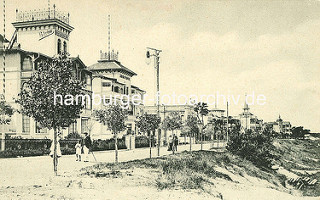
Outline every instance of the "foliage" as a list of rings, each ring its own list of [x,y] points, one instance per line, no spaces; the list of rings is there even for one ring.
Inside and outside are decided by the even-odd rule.
[[[236,119],[230,116],[229,117],[228,121],[230,128],[229,130],[230,134],[235,134],[239,133],[241,128],[241,124],[239,119]]]
[[[248,160],[255,164],[258,167],[265,168],[269,168],[276,157],[272,151],[274,147],[272,144],[272,138],[266,135],[257,133],[255,132],[250,132],[252,133],[247,132],[242,134],[240,133],[231,135],[227,147],[228,150],[234,154],[238,155],[243,158]]]
[[[22,107],[21,113],[34,118],[43,127],[50,129],[57,129],[61,127],[68,127],[79,116],[83,107],[82,103],[77,102],[75,97],[78,95],[84,95],[83,85],[81,81],[76,78],[73,74],[73,64],[71,60],[65,56],[60,56],[51,60],[41,61],[38,64],[38,69],[25,84],[25,85],[19,95],[17,101]],[[55,95],[62,95],[63,98],[70,94],[72,98],[65,98],[63,103],[57,96],[56,98],[57,102],[55,102]]]
[[[65,138],[66,139],[81,139],[82,138],[80,134],[77,132],[72,132],[68,134]]]
[[[292,130],[292,137],[298,139],[304,139],[305,135],[310,133],[310,130],[304,129],[303,126],[298,126],[300,127],[293,127]]]
[[[149,137],[141,135],[142,136],[136,136],[135,139],[135,148],[138,148],[149,147],[150,144]],[[155,138],[156,137],[151,137],[151,145],[154,146],[155,146],[156,141]]]
[[[97,151],[111,150],[115,150],[115,140],[116,139],[112,138],[107,140],[103,140],[97,139],[99,140],[93,140],[92,146],[92,150]],[[126,149],[125,141],[124,138],[122,138],[117,140],[117,144],[119,149]]]
[[[273,184],[281,184],[277,173],[273,174],[262,170],[253,165],[252,163],[228,152],[219,154],[209,151],[200,151],[198,152],[185,152],[177,154],[174,156],[168,156],[149,159],[142,159],[125,162],[123,162],[118,165],[111,163],[103,163],[88,167],[83,169],[85,175],[86,174],[95,176],[98,174],[102,174],[107,173],[113,170],[117,170],[121,173],[121,168],[128,172],[128,169],[136,169],[138,170],[142,168],[151,169],[153,178],[156,179],[152,181],[158,189],[207,189],[206,184],[210,187],[215,183],[211,181],[217,178],[229,181],[233,181],[229,175],[232,174],[235,176],[243,176],[244,173],[261,179],[266,180]],[[222,167],[224,171],[217,170]]]
[[[184,126],[186,129],[185,133],[186,132],[188,136],[194,136],[198,135],[199,131],[199,129],[197,123],[197,117],[193,115],[188,115],[187,118],[184,123]]]
[[[107,125],[109,131],[110,129],[114,135],[115,141],[114,140],[115,148],[115,161],[117,164],[118,160],[118,141],[117,143],[118,136],[117,136],[119,132],[124,131],[126,128],[125,121],[127,120],[128,112],[121,106],[117,104],[118,105],[111,105],[107,106],[105,109],[97,110],[93,111],[93,115],[99,122],[104,124]]]
[[[156,115],[152,114],[148,114],[146,113],[142,115],[137,117],[136,124],[140,131],[144,133],[148,133],[157,129],[158,128],[160,123],[161,123],[161,118]]]
[[[182,119],[179,113],[177,112],[172,112],[163,120],[162,125],[163,129],[173,131],[181,128],[183,123],[182,124]]]
[[[0,124],[9,124],[11,120],[11,116],[12,116],[14,111],[12,107],[8,104],[6,103],[4,99],[1,99],[0,102]]]
[[[108,129],[108,130],[112,131],[112,133],[116,135],[117,134],[120,132],[125,130],[126,128],[125,122],[127,118],[128,115],[127,110],[123,109],[120,105],[110,105],[105,108],[106,109],[94,110],[93,115],[99,122],[104,124],[107,125]]]
[[[194,110],[196,113],[199,121],[200,120],[204,126],[203,116],[206,116],[209,112],[207,103],[201,102],[197,102],[199,103],[195,105]]]

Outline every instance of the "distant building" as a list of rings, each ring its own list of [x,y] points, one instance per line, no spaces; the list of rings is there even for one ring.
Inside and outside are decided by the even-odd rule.
[[[258,119],[258,117],[253,114],[249,111],[250,109],[247,103],[245,101],[244,105],[243,112],[236,117],[233,117],[240,120],[241,127],[240,130],[241,132],[245,132],[246,130],[261,131],[262,129],[263,124],[263,120]]]
[[[194,107],[191,105],[159,105],[159,113],[161,118],[161,123],[170,113],[175,112],[179,113],[181,118],[182,118],[182,121],[185,121],[187,119],[188,115],[192,113]],[[152,114],[157,114],[157,108],[158,106],[145,106],[144,111],[145,113]],[[162,129],[161,130],[161,137],[162,135],[161,141],[166,140],[164,141],[168,141],[168,137],[172,134],[171,131],[167,133],[167,131]],[[181,130],[178,130],[174,132],[179,136],[180,136],[181,132]]]
[[[280,134],[289,134],[289,136],[292,132],[291,133],[292,126],[290,122],[288,121],[283,121],[280,115],[279,115],[278,119],[274,122],[268,122],[269,126],[271,126],[273,131]]]

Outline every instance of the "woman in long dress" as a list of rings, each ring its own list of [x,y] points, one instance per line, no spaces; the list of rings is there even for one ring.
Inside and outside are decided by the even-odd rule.
[[[57,150],[56,148],[57,152],[57,156],[58,158],[62,156],[60,145],[61,135],[61,133],[58,133],[57,142]],[[53,157],[54,151],[54,142],[53,140],[50,148],[50,154],[48,154],[52,157]]]

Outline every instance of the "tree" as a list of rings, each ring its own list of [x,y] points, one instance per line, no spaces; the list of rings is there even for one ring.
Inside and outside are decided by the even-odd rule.
[[[0,102],[0,125],[5,124],[9,124],[11,121],[11,116],[13,115],[14,111],[12,107],[8,104],[6,102],[4,99],[1,99]]]
[[[176,130],[180,129],[182,126],[182,119],[179,113],[177,112],[171,112],[164,120],[162,124],[162,126],[165,130],[169,130],[172,131],[172,135],[173,133],[173,131]]]
[[[162,125],[163,129],[172,131],[172,135],[173,135],[173,131],[176,130],[181,129],[183,122],[182,124],[182,119],[179,113],[177,112],[172,112],[163,120]],[[172,148],[173,150],[173,154],[174,152],[174,148]]]
[[[185,119],[184,125],[187,129],[187,133],[189,137],[190,141],[190,151],[192,151],[192,137],[194,137],[199,133],[199,129],[197,123],[197,117],[194,115],[188,115],[186,121]]]
[[[199,103],[195,105],[194,109],[195,113],[196,111],[197,117],[201,125],[200,129],[201,141],[201,150],[203,150],[203,133],[202,135],[203,131],[204,123],[203,117],[207,115],[209,113],[208,106],[206,103],[202,102],[197,102]]]
[[[152,148],[151,139],[151,132],[155,133],[155,130],[158,129],[160,122],[161,124],[161,118],[156,115],[152,114],[148,114],[146,113],[142,115],[137,117],[137,119],[136,124],[140,131],[146,134],[147,133],[149,137],[150,156],[151,159],[152,155],[152,153],[151,146]]]
[[[302,126],[298,126],[300,127],[293,127],[292,130],[292,137],[296,139],[304,139],[306,134],[309,134],[310,132],[310,130],[302,128],[304,127]]]
[[[127,110],[123,108],[119,105],[107,105],[105,109],[95,110],[94,109],[93,115],[99,122],[105,124],[112,133],[114,135],[115,141],[115,162],[118,163],[118,146],[117,142],[118,134],[126,129],[125,121],[127,120],[128,114]]]
[[[57,166],[58,162],[57,153],[57,135],[59,130],[68,126],[75,121],[75,119],[79,118],[83,104],[78,102],[75,97],[79,95],[80,97],[84,95],[84,85],[80,80],[76,78],[73,72],[73,62],[64,55],[63,56],[59,56],[49,60],[43,60],[38,63],[38,70],[34,72],[30,79],[25,83],[21,91],[18,95],[16,102],[22,106],[20,112],[23,114],[33,118],[43,127],[54,130],[54,136],[53,140],[54,150],[53,156],[54,172],[57,176]],[[61,94],[60,98],[56,96]],[[63,97],[68,97],[63,100]],[[56,102],[57,98],[59,102]]]

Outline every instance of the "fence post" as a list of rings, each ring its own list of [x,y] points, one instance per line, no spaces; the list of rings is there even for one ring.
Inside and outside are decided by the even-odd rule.
[[[2,135],[1,146],[1,151],[5,151],[5,134],[3,131]]]

